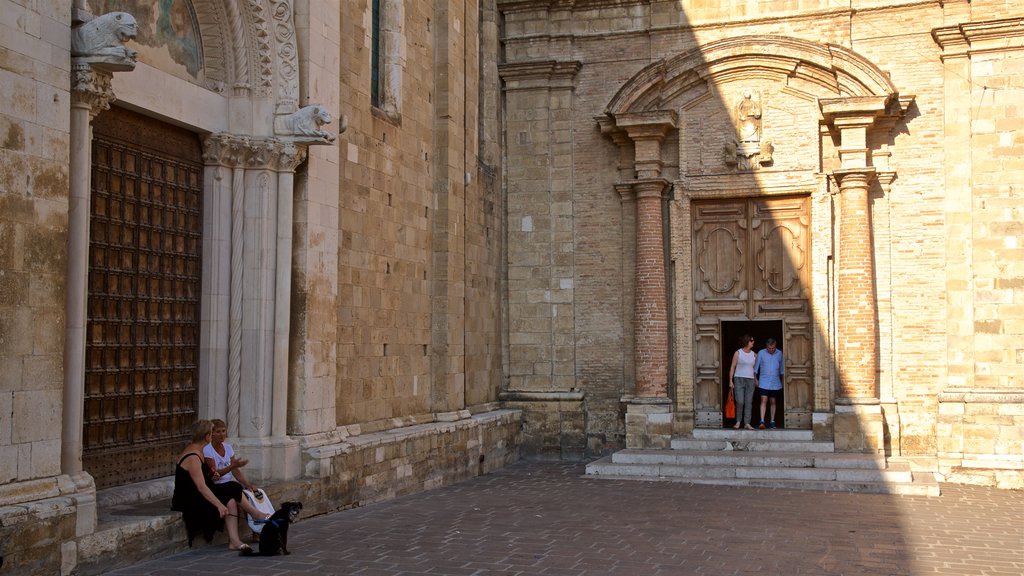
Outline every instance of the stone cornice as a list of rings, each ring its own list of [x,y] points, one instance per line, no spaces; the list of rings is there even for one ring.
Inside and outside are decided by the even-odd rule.
[[[575,402],[582,401],[585,396],[584,391],[539,391],[517,390],[504,391],[499,393],[499,400],[509,402],[523,402],[564,401]]]
[[[1024,47],[1024,18],[1011,18],[1005,19],[966,23],[932,29],[932,37],[943,51],[943,56],[963,55],[973,52],[980,52],[1018,50]],[[1007,39],[1017,39],[1017,42],[1005,43]]]
[[[643,0],[497,0],[497,9],[504,13],[538,11],[550,11],[599,8],[608,7],[637,5],[647,3]]]
[[[545,60],[541,61],[517,62],[498,65],[499,76],[507,83],[506,90],[545,88],[555,86],[570,87],[576,75],[582,67],[582,63],[578,61],[568,61]]]

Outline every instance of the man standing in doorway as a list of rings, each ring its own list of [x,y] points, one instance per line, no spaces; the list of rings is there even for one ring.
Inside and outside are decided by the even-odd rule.
[[[781,395],[783,387],[782,379],[784,372],[784,363],[782,350],[777,350],[776,341],[769,337],[766,341],[766,348],[761,350],[757,354],[754,371],[758,376],[758,391],[761,397],[760,412],[760,422],[759,429],[765,429],[765,419],[766,405],[770,402],[770,420],[767,428],[776,428],[775,419],[777,400]]]

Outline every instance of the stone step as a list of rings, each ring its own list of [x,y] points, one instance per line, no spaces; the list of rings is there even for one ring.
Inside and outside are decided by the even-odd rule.
[[[887,468],[884,457],[866,454],[852,454],[820,453],[800,451],[780,452],[733,451],[713,450],[637,450],[625,449],[611,455],[613,463],[634,464],[659,464],[692,466],[707,465],[792,467],[805,468],[809,467],[878,470]]]
[[[728,428],[695,428],[692,432],[692,438],[700,440],[759,440],[810,441],[814,439],[812,430],[795,429],[739,430]]]
[[[927,475],[922,479],[915,474],[913,483],[879,482],[798,481],[794,480],[702,478],[658,477],[647,477],[604,475],[594,476],[598,478],[616,480],[631,480],[671,482],[694,484],[751,487],[798,490],[808,490],[830,492],[846,492],[903,495],[930,496],[940,496],[940,489],[938,483]]]
[[[717,439],[706,439],[672,438],[671,443],[671,449],[678,450],[720,451],[783,452],[816,452],[821,453],[834,452],[834,442],[803,440],[791,440],[749,437],[743,438]]]
[[[887,467],[884,459],[872,455],[842,454],[775,453],[759,455],[730,452],[691,452],[672,450],[625,450],[590,463],[586,466],[586,474],[601,478],[667,481],[812,490],[905,494],[939,495],[939,488],[933,474],[914,473],[907,462],[891,462]]]
[[[97,491],[97,523],[95,532],[79,539],[77,575],[84,576],[103,574],[115,569],[177,553],[188,549],[186,531],[180,513],[169,510],[174,484],[173,476]],[[227,541],[224,533],[216,533],[214,540],[215,545],[223,545]],[[194,547],[208,546],[201,537],[195,540]]]

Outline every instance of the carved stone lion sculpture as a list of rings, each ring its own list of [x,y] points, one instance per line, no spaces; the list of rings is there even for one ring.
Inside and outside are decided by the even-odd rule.
[[[284,116],[280,116],[275,119],[275,131],[278,135],[291,136],[300,141],[307,141],[327,143],[333,142],[337,136],[322,129],[322,125],[332,123],[332,115],[326,108],[318,104],[304,106],[295,112]],[[342,119],[341,128],[343,132],[346,127]]]
[[[137,34],[137,24],[135,18],[127,12],[112,12],[97,17],[74,29],[72,35],[72,56],[85,59],[99,64],[126,65],[134,66],[137,53],[123,44],[128,41],[135,38]]]

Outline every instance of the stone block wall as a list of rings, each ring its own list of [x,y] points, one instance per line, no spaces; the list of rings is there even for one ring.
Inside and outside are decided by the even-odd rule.
[[[306,460],[307,479],[281,487],[279,500],[298,498],[316,514],[365,505],[428,489],[436,488],[492,472],[519,460],[522,439],[521,412],[514,410],[499,410],[480,414],[453,422],[424,424],[350,437],[342,443],[309,451]]]
[[[53,476],[60,473],[65,291],[70,127],[70,0],[41,3],[6,3],[0,13],[0,172],[0,485]]]
[[[396,11],[401,11],[399,40],[383,46],[381,75],[393,64],[400,72],[401,83],[383,88],[396,102],[375,107],[371,104],[369,2],[345,4],[350,17],[342,17],[340,98],[350,126],[338,141],[340,160],[337,295],[337,425],[359,424],[364,431],[387,429],[394,419],[428,422],[437,413],[448,413],[497,401],[502,365],[500,288],[504,226],[499,180],[497,84],[481,86],[481,77],[495,78],[497,30],[493,5],[455,0],[437,3],[381,1],[382,18],[390,22]]]
[[[965,393],[944,393],[939,396],[937,429],[938,471],[946,481],[969,484],[993,485],[1001,488],[1024,489],[1024,393]]]
[[[503,404],[510,409],[521,410],[525,415],[522,424],[522,452],[530,458],[538,460],[582,460],[588,451],[584,435],[586,411],[582,394],[531,394],[510,392],[502,394]]]

